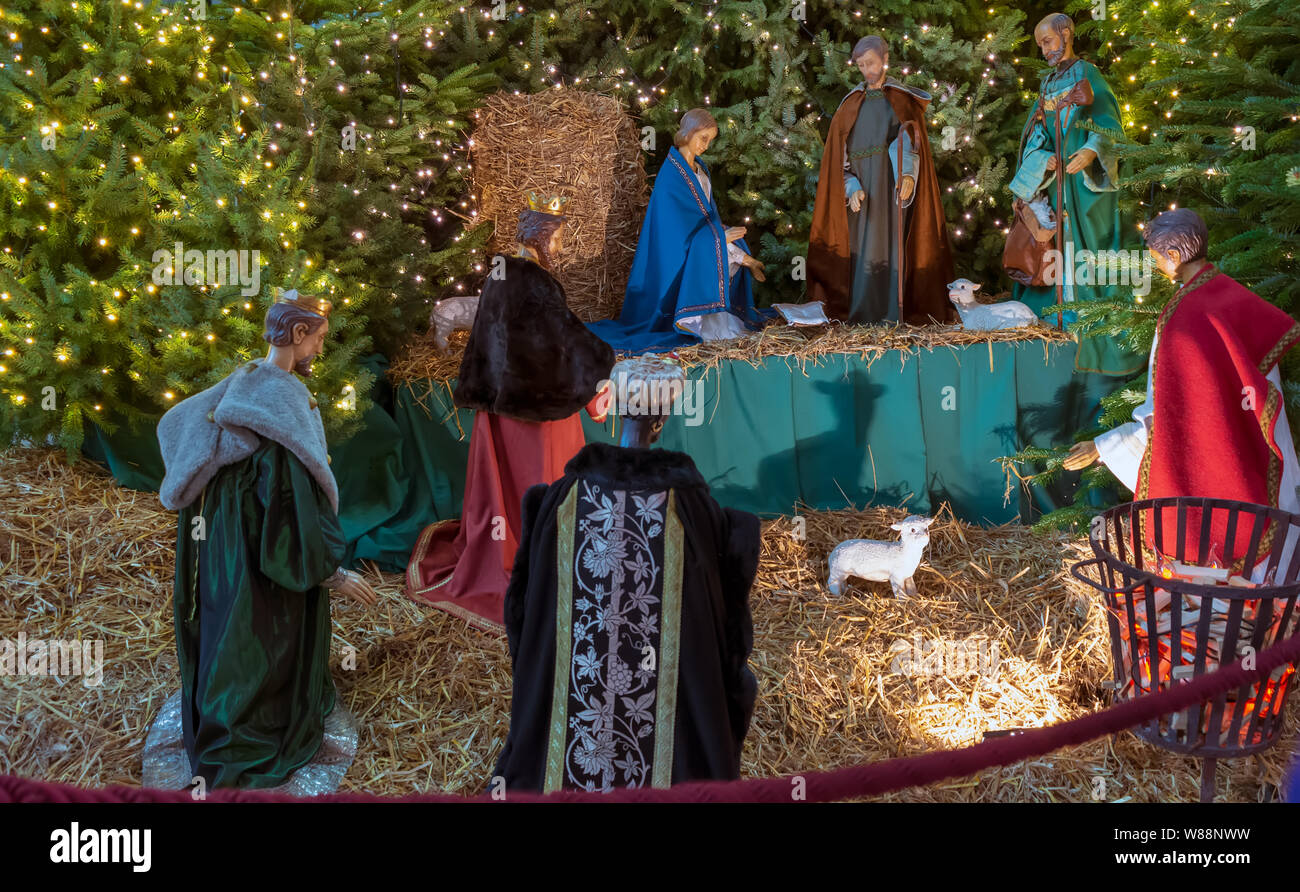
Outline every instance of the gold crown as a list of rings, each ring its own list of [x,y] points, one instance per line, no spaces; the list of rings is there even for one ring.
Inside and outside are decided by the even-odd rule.
[[[332,303],[326,299],[310,295],[300,295],[296,289],[284,290],[276,287],[275,292],[275,303],[291,303],[300,309],[328,318],[332,308]]]
[[[559,195],[547,195],[539,196],[536,192],[529,190],[528,195],[528,210],[555,216],[562,216],[564,207],[570,199]]]

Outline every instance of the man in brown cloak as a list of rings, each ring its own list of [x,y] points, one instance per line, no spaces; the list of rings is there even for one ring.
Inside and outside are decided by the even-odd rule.
[[[829,317],[864,324],[898,320],[897,232],[900,197],[895,190],[900,154],[903,225],[903,321],[915,324],[950,321],[953,312],[945,286],[954,276],[950,243],[924,116],[930,95],[886,77],[889,50],[883,38],[872,36],[859,40],[852,57],[865,81],[848,94],[833,117],[822,160],[810,240],[808,263],[808,300],[824,302]]]

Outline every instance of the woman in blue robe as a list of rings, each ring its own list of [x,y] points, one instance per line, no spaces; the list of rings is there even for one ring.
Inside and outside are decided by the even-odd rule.
[[[754,308],[751,277],[764,282],[763,265],[750,254],[742,227],[724,227],[719,214],[708,168],[698,157],[718,135],[717,121],[704,108],[687,111],[654,185],[630,275],[620,318],[588,324],[592,331],[620,352],[660,352],[703,341],[740,337],[759,328],[772,313]]]

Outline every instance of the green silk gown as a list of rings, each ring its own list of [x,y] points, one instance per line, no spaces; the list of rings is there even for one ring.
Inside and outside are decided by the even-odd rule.
[[[210,787],[266,788],[279,785],[314,757],[322,742],[324,720],[334,707],[336,694],[329,668],[330,620],[329,593],[320,586],[340,565],[347,545],[329,498],[297,457],[283,445],[265,438],[254,455],[219,470],[196,501],[179,511],[174,594],[176,641],[182,681],[182,716],[186,749],[195,775],[203,777]]]

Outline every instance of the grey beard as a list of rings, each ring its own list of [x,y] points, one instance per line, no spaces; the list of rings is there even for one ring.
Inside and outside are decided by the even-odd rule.
[[[1047,61],[1054,66],[1060,63],[1066,52],[1066,48],[1064,47],[1055,52],[1046,54]]]

